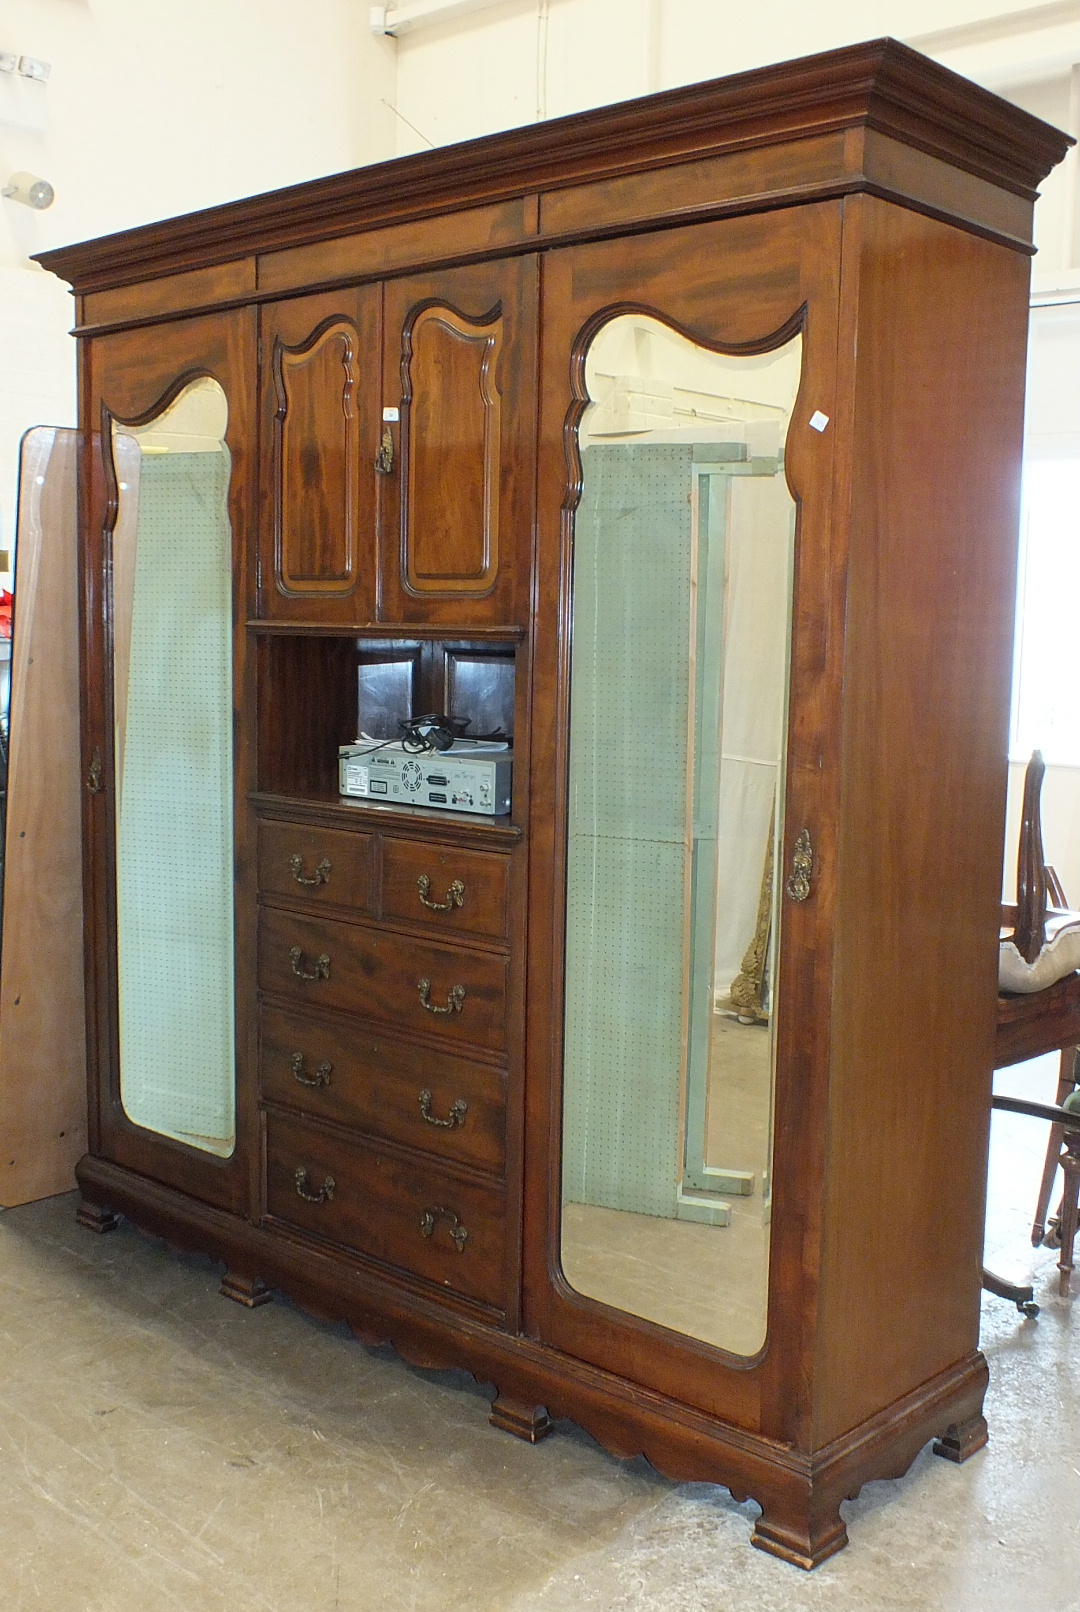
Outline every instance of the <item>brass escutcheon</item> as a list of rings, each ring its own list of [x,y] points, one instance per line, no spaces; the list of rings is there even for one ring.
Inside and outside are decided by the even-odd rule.
[[[383,475],[388,475],[392,473],[394,461],[394,447],[393,436],[388,427],[384,427],[380,446],[374,461],[374,465],[377,472]]]
[[[792,859],[792,872],[786,883],[787,894],[795,901],[804,902],[810,894],[810,879],[813,869],[813,855],[809,831],[804,828],[799,834],[795,842]]]
[[[425,1239],[431,1237],[438,1221],[444,1220],[450,1228],[450,1234],[459,1253],[463,1252],[469,1234],[455,1212],[443,1206],[434,1206],[425,1209],[420,1218],[420,1228]]]
[[[417,984],[420,1003],[423,1008],[433,1014],[444,1015],[461,1011],[466,994],[466,988],[458,983],[449,989],[446,1006],[440,1006],[429,1001],[430,982],[429,978],[421,978]]]
[[[305,1075],[303,1071],[305,1059],[303,1053],[297,1051],[290,1056],[290,1066],[295,1080],[304,1087],[317,1088],[329,1085],[333,1069],[332,1062],[323,1062],[317,1067],[313,1076]]]
[[[321,859],[315,867],[313,877],[303,876],[303,859],[300,853],[296,853],[290,858],[289,867],[292,877],[298,884],[309,887],[316,887],[324,883],[328,883],[332,865],[328,859]]]
[[[304,1200],[311,1203],[320,1204],[327,1202],[333,1199],[336,1188],[336,1183],[333,1177],[327,1175],[321,1188],[313,1194],[307,1190],[307,1170],[303,1167],[298,1167],[294,1174],[294,1182],[297,1195]]]
[[[322,954],[315,959],[313,970],[309,971],[302,966],[303,952],[299,946],[292,946],[289,953],[293,972],[299,978],[310,981],[329,980],[331,963],[328,954]]]
[[[465,890],[463,882],[457,879],[453,880],[449,886],[445,901],[441,902],[429,900],[431,882],[427,874],[418,876],[417,885],[421,903],[430,910],[440,912],[447,912],[462,906]]]
[[[96,793],[101,792],[103,785],[103,760],[100,746],[96,746],[93,752],[86,782],[86,786],[89,792]]]
[[[453,1128],[464,1123],[468,1110],[468,1102],[464,1099],[456,1098],[451,1105],[448,1118],[442,1119],[431,1112],[432,1093],[428,1088],[419,1092],[419,1105],[423,1119],[431,1125],[442,1128]]]

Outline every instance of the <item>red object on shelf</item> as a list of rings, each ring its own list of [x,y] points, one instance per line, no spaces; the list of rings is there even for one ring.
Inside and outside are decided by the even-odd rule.
[[[12,638],[12,621],[14,600],[13,595],[10,591],[0,588],[0,637]]]

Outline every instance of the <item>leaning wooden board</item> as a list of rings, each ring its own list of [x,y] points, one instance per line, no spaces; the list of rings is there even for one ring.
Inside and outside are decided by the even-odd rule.
[[[0,1204],[11,1207],[74,1188],[74,1167],[87,1145],[82,919],[77,583],[76,436],[74,430],[41,428],[27,436],[22,455],[12,671],[11,733],[0,997]]]

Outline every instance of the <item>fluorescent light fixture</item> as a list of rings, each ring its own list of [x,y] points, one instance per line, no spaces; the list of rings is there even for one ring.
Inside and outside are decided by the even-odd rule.
[[[369,7],[371,31],[377,35],[389,35],[395,37],[429,23],[438,23],[503,4],[505,0],[405,0],[405,3],[378,5]]]

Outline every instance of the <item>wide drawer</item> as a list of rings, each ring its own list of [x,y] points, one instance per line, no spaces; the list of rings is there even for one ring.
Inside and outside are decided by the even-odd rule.
[[[386,1024],[439,1035],[455,1041],[503,1051],[506,1039],[506,958],[432,943],[371,928],[264,907],[259,918],[259,984],[262,991],[283,995],[311,1007],[333,1007],[375,1018]]]
[[[337,1137],[302,1123],[268,1115],[266,1155],[267,1211],[271,1216],[501,1310],[505,1308],[505,1200],[498,1190],[459,1180],[432,1161],[399,1158],[359,1139]]]
[[[373,835],[267,820],[258,824],[258,883],[260,892],[301,898],[306,901],[369,910],[372,904]]]
[[[387,838],[383,839],[382,911],[384,916],[435,924],[446,930],[503,939],[507,933],[509,858],[504,855],[458,848],[450,845]]]
[[[260,1065],[262,1098],[319,1118],[329,1119],[501,1175],[505,1167],[505,1071],[396,1041],[393,1037],[277,1009],[263,1008],[260,1023]]]

